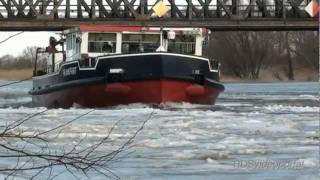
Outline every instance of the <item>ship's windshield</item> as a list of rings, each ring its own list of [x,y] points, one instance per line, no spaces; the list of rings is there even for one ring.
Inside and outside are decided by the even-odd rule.
[[[155,52],[155,51],[159,46],[160,42],[160,38],[159,34],[123,34],[122,37],[122,52],[124,53],[128,53],[147,52]]]
[[[158,32],[154,33],[141,33],[122,33],[120,37],[115,33],[88,33],[88,53],[132,53],[151,52],[155,52],[159,48],[160,44],[160,35]],[[173,39],[168,39],[167,34],[163,35],[163,44],[164,49],[168,52],[186,54],[195,54],[196,45],[196,34],[186,34],[183,32],[177,32]],[[122,46],[117,48],[116,46]]]
[[[100,53],[115,53],[116,51],[116,34],[114,33],[89,33],[88,42],[88,50],[89,52]]]
[[[75,60],[80,58],[80,43],[81,41],[78,34],[76,33],[70,33],[68,34],[67,35],[66,47],[67,49],[66,53],[68,61],[71,60]]]

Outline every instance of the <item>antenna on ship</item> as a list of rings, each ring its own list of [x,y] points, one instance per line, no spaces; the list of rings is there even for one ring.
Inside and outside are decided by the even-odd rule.
[[[158,52],[165,52],[166,50],[163,45],[163,28],[161,25],[160,30],[160,46],[155,50]]]
[[[166,52],[168,48],[168,41],[170,40],[174,40],[175,38],[175,33],[172,29],[167,31],[163,31],[163,27],[161,25],[160,30],[160,46],[155,50],[158,52]]]

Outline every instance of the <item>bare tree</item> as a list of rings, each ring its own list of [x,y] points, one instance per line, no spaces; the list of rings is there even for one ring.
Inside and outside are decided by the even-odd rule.
[[[17,69],[28,68],[32,68],[36,57],[36,51],[37,47],[33,46],[32,47],[28,47],[24,49],[20,56],[5,55],[1,57],[0,58],[1,65],[0,68],[5,69]]]
[[[297,65],[309,67],[316,71],[318,71],[319,67],[319,56],[318,58],[319,52],[319,43],[318,45],[319,36],[318,32],[294,32],[296,33],[292,33],[291,40],[293,46],[290,46],[290,51],[295,57]]]
[[[292,39],[291,37],[295,34],[285,31],[287,32],[280,32],[276,34],[275,39],[277,46],[277,51],[276,49],[277,55],[277,60],[276,64],[279,66],[281,66],[288,80],[294,80],[294,73],[293,56],[292,52],[290,50],[294,44],[292,43]]]
[[[101,174],[106,177],[114,179],[120,179],[112,170],[108,168],[108,165],[120,157],[120,154],[125,154],[127,150],[133,147],[133,140],[141,130],[142,131],[146,123],[152,118],[153,112],[143,121],[141,125],[133,134],[133,135],[124,141],[112,151],[108,152],[103,151],[102,154],[99,148],[107,145],[111,146],[114,142],[110,138],[110,136],[121,120],[121,119],[114,123],[112,127],[106,131],[105,136],[100,139],[95,143],[85,147],[83,143],[86,137],[79,138],[78,142],[74,145],[70,145],[59,150],[52,149],[55,138],[59,136],[67,126],[72,124],[77,120],[85,116],[94,111],[93,109],[64,123],[58,125],[48,130],[37,131],[37,130],[31,132],[23,128],[21,126],[36,116],[40,116],[50,110],[47,109],[22,119],[14,121],[4,126],[0,126],[0,149],[6,153],[0,155],[0,159],[13,159],[16,163],[15,165],[4,167],[0,167],[0,173],[7,174],[7,178],[16,176],[23,172],[32,172],[31,180],[42,175],[41,180],[45,174],[47,179],[53,179],[61,174],[53,174],[53,168],[58,167],[64,168],[64,172],[66,172],[78,179],[77,172],[80,172],[89,178],[88,173],[93,171]]]
[[[315,32],[302,32],[296,31],[298,32],[283,32],[277,33],[276,38],[276,44],[278,44],[278,50],[276,54],[278,58],[278,62],[273,65],[283,66],[283,69],[286,75],[289,80],[295,80],[295,75],[294,71],[302,68],[307,68],[313,71],[317,71],[319,67],[319,63],[318,56],[319,52],[318,39],[318,34]]]
[[[258,79],[261,69],[271,67],[274,74],[281,80],[280,73],[283,71],[289,80],[294,80],[294,70],[301,68],[307,68],[313,71],[317,71],[319,68],[319,59],[318,61],[319,47],[318,42],[319,36],[317,32],[295,32],[213,32],[210,38],[209,45],[205,50],[206,55],[211,58],[215,58],[221,62],[223,71],[224,73],[241,78]]]
[[[29,68],[33,67],[33,65],[35,61],[36,55],[36,51],[37,47],[35,46],[31,46],[33,47],[26,47],[23,51],[21,55],[16,58],[17,60],[17,64],[14,66],[17,68]]]
[[[223,70],[229,73],[241,78],[246,78],[255,79],[259,78],[260,71],[264,66],[269,56],[271,51],[273,50],[272,35],[270,32],[214,32],[211,37],[211,41],[208,52],[209,52],[209,56],[213,57],[221,61]]]
[[[0,68],[5,69],[10,69],[15,62],[15,57],[11,55],[5,55],[1,57],[0,58],[1,65]]]
[[[285,73],[288,79],[289,80],[293,80],[295,79],[294,76],[293,59],[293,56],[291,51],[289,50],[293,47],[290,46],[294,46],[293,45],[291,41],[290,42],[292,34],[289,34],[289,32],[281,32],[278,37],[279,37],[279,45],[280,43],[279,49],[281,52],[279,53],[280,57],[280,59],[282,55],[284,60],[285,59],[287,62],[287,68],[284,68]]]

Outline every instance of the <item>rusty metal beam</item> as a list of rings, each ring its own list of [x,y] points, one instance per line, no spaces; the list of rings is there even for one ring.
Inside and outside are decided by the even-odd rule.
[[[78,19],[83,18],[82,10],[81,1],[82,0],[77,0],[77,18],[80,18]]]
[[[65,19],[69,19],[70,17],[70,0],[66,0],[66,4],[65,13]]]
[[[314,31],[318,30],[318,21],[303,20],[299,19],[288,21],[281,21],[269,19],[265,21],[261,21],[260,19],[252,19],[245,21],[241,21],[217,18],[214,20],[205,20],[205,19],[201,21],[197,20],[188,21],[162,20],[143,21],[143,20],[122,21],[120,20],[116,21],[111,18],[108,20],[99,20],[93,21],[89,19],[85,21],[83,20],[41,20],[33,21],[31,20],[27,21],[23,19],[21,20],[0,20],[0,31],[16,31],[20,30],[37,31],[58,31],[63,30],[69,28],[77,27],[80,25],[105,25],[128,26],[143,26],[148,27],[152,26],[177,27],[206,27],[210,29],[218,31],[227,30],[243,30],[250,31],[248,30],[264,31],[287,30],[297,30]]]

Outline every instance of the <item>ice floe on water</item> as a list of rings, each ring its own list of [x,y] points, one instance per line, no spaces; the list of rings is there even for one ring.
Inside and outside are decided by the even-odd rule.
[[[308,99],[315,100],[319,101],[320,99],[319,100],[320,96],[318,95],[314,95],[306,94],[302,94],[298,96],[299,98],[304,99]]]
[[[268,112],[281,113],[313,113],[319,113],[320,111],[320,107],[313,107],[307,106],[303,107],[299,106],[294,106],[276,105],[270,105],[265,107],[265,108]]]
[[[0,126],[18,119],[22,119],[39,112],[43,113],[31,119],[22,126],[29,133],[38,130],[47,130],[65,123],[86,113],[91,112],[69,125],[57,136],[53,133],[47,136],[55,141],[54,146],[57,150],[76,144],[78,140],[84,138],[84,146],[89,146],[105,136],[114,125],[114,129],[110,138],[114,145],[101,147],[101,152],[108,151],[119,145],[134,134],[144,121],[152,115],[143,129],[134,140],[134,151],[110,166],[121,177],[136,177],[142,179],[224,179],[229,175],[235,178],[255,179],[251,177],[266,177],[271,176],[280,179],[289,179],[293,173],[295,178],[302,179],[306,178],[313,179],[317,171],[318,164],[319,124],[318,88],[316,83],[270,84],[226,84],[226,91],[218,99],[216,105],[201,105],[186,103],[165,103],[156,106],[137,103],[128,105],[121,105],[109,108],[89,109],[78,107],[67,109],[47,109],[43,107],[33,108],[31,104],[31,98],[27,93],[30,84],[26,83],[17,87],[0,89]],[[303,171],[287,169],[269,170],[238,168],[234,167],[234,161],[239,160],[258,160],[283,159],[283,158],[305,162]],[[91,174],[94,179],[104,179],[96,174]],[[65,175],[60,179],[72,179],[72,176]],[[3,164],[14,162],[2,162]]]

